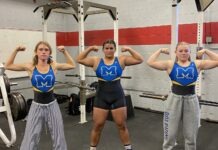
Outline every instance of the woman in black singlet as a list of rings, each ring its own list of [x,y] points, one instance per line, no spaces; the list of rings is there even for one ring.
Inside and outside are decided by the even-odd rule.
[[[111,108],[112,115],[115,122],[118,128],[121,140],[126,150],[132,150],[127,127],[126,126],[126,108],[123,90],[120,83],[120,78],[123,69],[127,66],[139,64],[143,62],[143,57],[136,51],[129,47],[122,47],[122,52],[129,52],[131,56],[123,55],[115,57],[116,45],[113,40],[108,40],[103,43],[103,49],[104,57],[102,58],[95,56],[88,56],[89,53],[93,51],[95,52],[99,51],[97,46],[91,46],[89,47],[81,53],[79,55],[77,58],[77,62],[91,68],[96,71],[96,74],[98,78],[99,87],[98,88],[94,105],[93,114],[93,127],[91,133],[90,150],[96,150],[97,145],[99,141],[101,132],[104,126],[109,111]]]

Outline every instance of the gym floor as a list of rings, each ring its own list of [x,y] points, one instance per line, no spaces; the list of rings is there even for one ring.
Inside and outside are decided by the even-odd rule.
[[[162,114],[160,113],[148,112],[144,110],[135,109],[135,117],[129,118],[127,122],[134,150],[161,150],[162,140],[163,140],[162,119]],[[64,104],[60,104],[60,109],[61,107],[64,122],[65,134],[67,144],[69,150],[89,150],[89,138],[92,124],[91,119],[91,114],[87,114],[87,118],[88,122],[84,124],[79,124],[80,116],[71,116],[67,114],[67,103],[62,103]],[[218,150],[218,124],[205,121],[202,120],[197,141],[198,145],[196,150]],[[98,150],[123,150],[123,147],[118,136],[118,133],[115,124],[111,121],[107,121],[103,130],[99,145],[98,146]],[[24,133],[25,125],[25,121],[15,121],[15,126],[17,134],[17,140],[13,147],[7,148],[0,138],[0,150],[18,150],[20,146]],[[39,150],[51,150],[51,141],[50,134],[44,129],[42,133],[39,146]],[[0,127],[9,137],[10,135],[8,127],[8,123],[3,114],[0,114]],[[183,144],[183,140],[182,136],[181,131],[178,136],[178,144],[175,150],[184,150]]]

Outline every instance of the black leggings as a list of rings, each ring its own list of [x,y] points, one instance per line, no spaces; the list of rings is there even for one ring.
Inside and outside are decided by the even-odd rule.
[[[120,83],[120,80],[115,80],[117,81],[98,81],[98,88],[96,94],[95,100],[94,103],[94,107],[105,109],[116,109],[121,107],[125,107],[126,105],[125,96],[122,87]]]

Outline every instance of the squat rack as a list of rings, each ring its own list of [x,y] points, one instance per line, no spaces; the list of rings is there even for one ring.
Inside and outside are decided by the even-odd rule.
[[[6,114],[9,126],[11,137],[11,139],[9,140],[0,127],[0,137],[6,145],[8,147],[10,147],[15,143],[16,139],[16,132],[14,122],[13,120],[10,106],[7,94],[7,92],[4,79],[4,73],[5,71],[4,66],[1,62],[0,65],[0,87],[1,91],[0,91],[2,94],[2,99],[0,99],[0,102],[2,103],[3,101],[4,105],[3,107],[2,104],[1,103],[0,105],[0,112],[2,112]]]
[[[79,52],[83,51],[85,46],[84,43],[84,23],[88,16],[97,14],[108,13],[111,17],[113,21],[114,25],[114,40],[117,44],[116,50],[117,48],[118,50],[118,15],[117,8],[109,6],[91,2],[80,0],[73,0],[69,1],[64,1],[48,3],[44,5],[41,5],[35,8],[34,12],[36,12],[41,6],[43,10],[43,40],[47,40],[47,20],[49,16],[52,11],[58,13],[68,14],[73,15],[73,16],[78,23],[79,29]],[[84,123],[88,121],[86,120],[85,101],[85,92],[86,92],[84,88],[83,88],[81,89],[80,90],[80,99],[81,103],[80,108],[81,112],[80,119],[80,123]],[[81,86],[85,86],[85,67],[82,65],[79,66],[80,76],[80,82]],[[88,10],[91,8],[99,9],[101,10]],[[116,51],[116,56],[118,55],[118,51]]]

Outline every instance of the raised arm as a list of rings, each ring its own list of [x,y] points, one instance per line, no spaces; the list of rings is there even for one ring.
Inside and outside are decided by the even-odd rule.
[[[98,47],[96,46],[91,46],[89,47],[82,52],[78,55],[76,61],[77,59],[77,62],[84,65],[89,67],[93,67],[95,63],[96,57],[88,57],[88,54],[92,51],[98,52],[96,51],[98,51]]]
[[[5,64],[5,68],[8,70],[17,71],[26,71],[27,69],[27,65],[25,64],[14,64],[15,56],[16,58],[17,53],[21,51],[25,51],[26,48],[23,46],[19,46],[15,48],[15,49],[9,57]]]
[[[210,60],[196,60],[197,67],[201,70],[205,70],[214,68],[218,66],[218,54],[211,51],[207,49],[203,49],[197,52],[197,56],[198,58],[202,58],[203,55],[207,55],[209,59]]]
[[[66,50],[64,46],[59,46],[57,47],[58,51],[63,53],[66,59],[66,63],[56,63],[56,69],[59,70],[65,70],[74,69],[76,66],[74,61],[67,50]]]
[[[218,60],[218,54],[214,52],[210,51],[212,50],[205,49],[203,49],[197,52],[197,58],[202,58],[202,57],[204,54],[207,55],[210,60]]]
[[[149,66],[155,69],[162,70],[169,70],[170,68],[170,62],[171,62],[170,60],[166,61],[159,61],[157,60],[161,53],[168,54],[169,54],[169,52],[167,48],[162,48],[160,49],[155,52],[148,58],[147,63]]]
[[[121,48],[122,53],[123,52],[127,52],[127,51],[132,55],[130,56],[123,55],[120,57],[123,57],[123,61],[125,66],[127,66],[139,64],[143,62],[143,56],[133,49],[129,47],[125,46]]]

